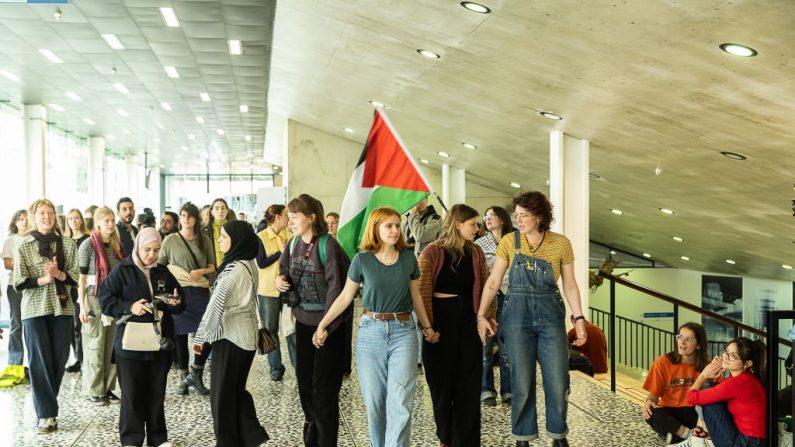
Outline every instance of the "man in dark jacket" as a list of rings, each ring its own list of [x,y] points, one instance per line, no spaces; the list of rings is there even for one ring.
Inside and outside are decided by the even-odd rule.
[[[135,209],[133,201],[128,197],[122,197],[117,203],[117,214],[119,219],[117,226],[119,232],[122,245],[126,256],[132,253],[134,241],[138,231],[133,224],[134,216],[135,218]]]

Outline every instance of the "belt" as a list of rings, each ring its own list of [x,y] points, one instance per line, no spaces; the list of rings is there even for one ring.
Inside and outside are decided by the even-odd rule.
[[[392,320],[405,321],[410,318],[410,312],[386,313],[378,313],[364,310],[363,315],[373,319],[379,320],[392,321]]]

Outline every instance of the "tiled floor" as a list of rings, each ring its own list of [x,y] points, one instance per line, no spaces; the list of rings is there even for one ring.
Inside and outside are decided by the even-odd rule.
[[[94,447],[118,445],[118,404],[105,407],[91,407],[80,394],[80,374],[67,374],[61,389],[59,431],[48,435],[38,435],[35,431],[36,420],[28,385],[0,391],[0,446],[81,446]],[[662,444],[641,419],[638,404],[619,395],[614,395],[595,381],[572,373],[572,390],[569,410],[570,440],[571,446],[656,446]],[[302,419],[293,371],[289,368],[284,381],[276,383],[269,381],[265,358],[257,355],[248,386],[255,399],[260,419],[270,434],[272,446],[301,446]],[[214,446],[209,399],[192,393],[189,397],[179,397],[172,394],[177,380],[173,370],[165,403],[170,441],[181,447]],[[341,394],[341,420],[339,446],[368,446],[367,422],[355,372],[350,378],[345,380]],[[438,447],[434,432],[430,397],[424,376],[420,376],[413,415],[412,446]],[[483,407],[481,446],[514,446],[510,436],[510,406]],[[539,391],[539,426],[544,430],[543,396]],[[5,364],[6,347],[4,342],[0,354],[0,364]],[[550,442],[543,436],[532,445],[546,445]]]

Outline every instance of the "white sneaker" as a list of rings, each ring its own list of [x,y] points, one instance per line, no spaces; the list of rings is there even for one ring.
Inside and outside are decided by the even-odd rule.
[[[172,447],[172,443],[167,441],[163,443],[156,447]]]
[[[50,433],[58,429],[57,420],[56,418],[42,418],[44,419],[39,419],[38,423],[37,428],[38,433],[43,434]]]

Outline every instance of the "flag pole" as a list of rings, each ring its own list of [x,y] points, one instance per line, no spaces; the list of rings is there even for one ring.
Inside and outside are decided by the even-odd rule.
[[[438,201],[442,207],[445,212],[448,212],[448,209],[444,202],[442,200],[440,196],[434,192],[433,194],[436,196]]]

